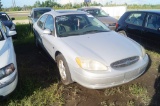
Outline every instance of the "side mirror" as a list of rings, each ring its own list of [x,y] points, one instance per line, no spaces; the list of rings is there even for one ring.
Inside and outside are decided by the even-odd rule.
[[[45,29],[43,32],[43,34],[51,35],[51,30],[49,29]]]
[[[17,32],[15,31],[9,31],[7,37],[11,37],[17,34]]]
[[[11,18],[11,20],[15,20],[15,18]]]
[[[15,31],[10,31],[10,30],[6,25],[7,33],[8,31],[7,36],[7,37],[11,37],[17,34],[17,32]]]

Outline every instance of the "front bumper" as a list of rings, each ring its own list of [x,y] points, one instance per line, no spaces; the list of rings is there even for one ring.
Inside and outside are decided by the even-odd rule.
[[[88,88],[95,89],[101,89],[115,86],[123,84],[133,80],[140,76],[142,74],[143,74],[146,69],[147,66],[149,61],[148,55],[145,56],[145,57],[136,63],[131,66],[129,66],[123,69],[119,70],[115,70],[111,68],[111,71],[109,72],[93,73],[80,69],[71,69],[71,73],[72,79],[81,85]]]
[[[16,87],[17,86],[18,78],[17,70],[15,70],[12,74],[6,77],[1,80],[0,81],[0,96],[6,96],[12,92]]]

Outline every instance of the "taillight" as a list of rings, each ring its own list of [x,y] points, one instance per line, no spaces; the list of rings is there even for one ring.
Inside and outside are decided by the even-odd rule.
[[[117,24],[119,23],[116,23],[116,27],[117,29],[119,25]]]

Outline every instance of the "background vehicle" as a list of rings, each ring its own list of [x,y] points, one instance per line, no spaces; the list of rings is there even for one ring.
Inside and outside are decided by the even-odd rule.
[[[160,16],[160,12],[158,11],[129,11],[125,13],[124,13],[122,17],[119,20],[116,26],[116,31],[120,33],[122,33],[135,40],[145,46],[156,47],[160,47]]]
[[[30,13],[30,15],[28,15],[29,21],[29,23],[32,29],[34,23],[35,23],[40,16],[46,12],[48,12],[54,9],[50,8],[51,7],[40,7],[38,8],[33,8]]]
[[[0,24],[0,84],[1,82],[0,87],[0,96],[6,96],[12,92],[16,87],[18,79],[17,65],[16,61],[16,57],[12,41],[12,38],[11,37],[16,34],[16,31],[10,31],[6,26],[5,27],[1,21]]]
[[[63,11],[55,12],[57,11],[52,11],[42,15],[35,23],[33,27],[35,36],[35,42],[37,46],[40,46],[50,54],[50,55],[57,63],[62,82],[66,85],[71,83],[76,82],[88,88],[96,89],[100,89],[114,86],[122,84],[130,81],[136,78],[142,74],[145,70],[148,64],[148,57],[143,47],[139,45],[139,44],[128,38],[120,35],[114,31],[111,31],[107,26],[91,15],[85,12],[79,11]]]
[[[4,12],[0,12],[0,19],[3,23],[4,25],[8,27],[11,31],[16,30],[15,24],[11,21],[16,19],[15,18],[11,18],[7,15],[8,14]]]
[[[115,30],[117,19],[114,18],[109,16],[109,14],[108,14],[104,11],[102,9],[91,7],[83,7],[85,8],[80,8],[76,10],[84,11],[89,13],[95,17],[108,26],[111,30]]]

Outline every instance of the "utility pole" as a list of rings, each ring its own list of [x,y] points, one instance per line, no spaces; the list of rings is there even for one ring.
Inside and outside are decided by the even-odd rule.
[[[13,8],[17,6],[16,5],[15,0],[12,0],[12,2]]]
[[[86,7],[88,7],[90,2],[92,1],[90,0],[84,0],[84,3]]]

